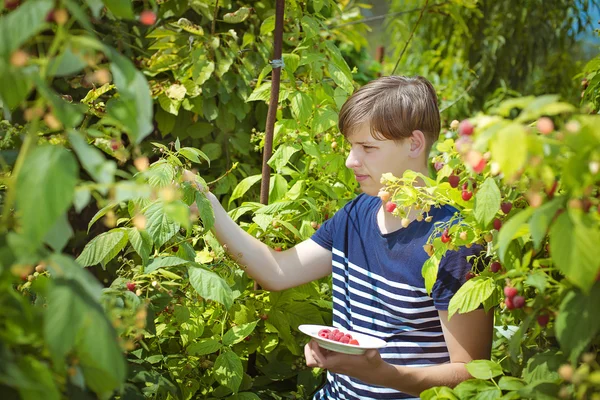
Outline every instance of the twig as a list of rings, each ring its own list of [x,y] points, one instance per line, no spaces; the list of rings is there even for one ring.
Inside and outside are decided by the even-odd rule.
[[[469,85],[462,93],[459,97],[455,99],[452,103],[440,110],[440,114],[442,113],[453,106],[461,100],[474,86],[478,79],[474,79]]]
[[[429,0],[426,0],[424,5],[417,20],[409,37],[406,42],[404,47],[399,57],[393,70],[392,71],[391,75],[394,75],[395,72],[412,38],[421,20],[425,10],[426,9],[429,2]]]
[[[329,27],[329,29],[333,29],[356,24],[369,22],[387,18],[388,17],[402,15],[407,14],[421,10],[421,8],[419,7],[413,9],[393,12],[371,17],[364,18],[359,20],[352,21]],[[451,1],[445,1],[444,2],[433,4],[427,8],[434,8],[448,4]]]

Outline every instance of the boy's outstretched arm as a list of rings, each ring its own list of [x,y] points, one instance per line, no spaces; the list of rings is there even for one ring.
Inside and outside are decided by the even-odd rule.
[[[320,348],[314,339],[305,346],[305,354],[308,366],[324,368],[336,373],[352,376],[366,383],[395,389],[416,396],[425,390],[435,386],[446,386],[453,387],[471,377],[464,364],[477,359],[490,359],[493,333],[493,310],[486,314],[482,308],[465,314],[455,314],[449,322],[447,311],[439,311],[443,330],[450,357],[450,363],[424,367],[411,367],[395,366],[384,361],[377,350],[369,350],[363,355],[349,355],[327,351]]]
[[[307,240],[286,251],[277,252],[239,227],[230,217],[213,194],[209,192],[207,195],[213,207],[215,215],[215,223],[213,231],[221,244],[226,246],[228,253],[239,263],[245,267],[248,274],[260,284],[266,290],[278,291],[297,286],[324,277],[331,273],[332,267],[332,253],[311,240]]]

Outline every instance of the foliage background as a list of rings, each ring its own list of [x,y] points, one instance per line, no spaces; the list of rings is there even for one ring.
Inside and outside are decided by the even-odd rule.
[[[447,195],[470,219],[468,241],[475,242],[492,231],[490,214],[509,220],[495,205],[500,198],[528,208],[527,188],[544,191],[559,179],[560,205],[566,208],[588,200],[583,225],[562,223],[592,244],[597,233],[597,169],[587,166],[600,159],[594,121],[577,118],[589,133],[561,146],[571,116],[579,113],[563,101],[582,105],[583,113],[598,109],[600,63],[596,57],[583,67],[577,32],[591,27],[586,13],[595,2],[506,1],[391,2],[384,25],[386,56],[381,63],[374,59],[368,26],[362,22],[369,6],[352,1],[286,1],[282,87],[276,123],[269,206],[257,203],[273,47],[274,1],[165,1],[160,2],[39,0],[3,2],[0,12],[0,96],[3,119],[0,126],[2,220],[0,227],[0,389],[6,398],[143,398],[307,398],[323,380],[322,371],[306,369],[302,357],[303,336],[295,329],[299,323],[328,323],[331,319],[330,287],[327,279],[277,294],[252,290],[252,281],[208,232],[215,219],[205,198],[194,186],[206,182],[242,227],[274,248],[285,249],[306,238],[356,193],[356,182],[344,166],[345,144],[335,127],[340,105],[355,88],[383,73],[423,74],[432,80],[439,92],[448,142],[441,142],[434,155],[447,168],[431,172],[439,191],[449,190],[446,180],[451,171],[485,189],[473,201],[486,197],[485,207],[461,202],[458,190]],[[498,331],[494,347],[494,362],[471,367],[476,379],[453,391],[438,388],[423,395],[427,398],[471,398],[475,390],[508,398],[585,397],[598,390],[598,325],[585,318],[578,335],[565,336],[563,315],[588,315],[596,297],[592,245],[564,254],[556,269],[534,270],[553,261],[545,249],[535,258],[528,238],[508,236],[502,241],[512,251],[495,253],[506,268],[498,276],[479,271],[469,298],[455,304],[462,310],[481,304],[496,306]],[[560,157],[525,170],[518,183],[486,171],[475,175],[465,152],[457,151],[458,135],[448,122],[485,112],[494,123],[481,116],[473,119],[477,126],[476,151],[501,164],[503,172],[518,170],[514,165],[545,155],[540,149],[550,145]],[[531,297],[526,309],[508,312],[499,292],[509,284]],[[523,145],[517,157],[489,137],[506,124]],[[556,135],[538,144],[534,123],[542,116],[552,116]],[[573,278],[563,260],[586,261],[590,276]],[[145,8],[157,14],[155,24],[143,25],[138,17]],[[399,192],[394,195],[397,202],[423,201],[418,195]],[[541,312],[552,315],[547,328],[534,324]],[[563,99],[526,97],[557,92]],[[491,178],[499,191],[490,196]]]

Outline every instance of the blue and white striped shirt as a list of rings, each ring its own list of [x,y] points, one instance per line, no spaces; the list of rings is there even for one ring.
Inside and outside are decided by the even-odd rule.
[[[406,228],[385,234],[381,233],[377,223],[377,212],[381,204],[380,198],[361,194],[339,211],[310,238],[323,247],[333,252],[333,326],[379,337],[387,342],[387,347],[380,350],[382,358],[388,363],[411,367],[420,367],[446,363],[450,361],[437,310],[447,310],[450,299],[462,284],[471,265],[465,257],[481,250],[473,248],[447,252],[440,264],[437,281],[430,297],[426,292],[421,270],[428,257],[423,247],[434,228],[434,222],[447,221],[458,211],[450,206],[431,209],[432,222],[414,221]],[[327,372],[327,383],[314,395],[314,400],[329,399],[343,400],[390,399],[409,399],[414,397],[393,389],[370,385],[348,376]]]

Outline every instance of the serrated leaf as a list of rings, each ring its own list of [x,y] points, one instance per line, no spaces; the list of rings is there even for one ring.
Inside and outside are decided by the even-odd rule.
[[[556,198],[551,201],[544,204],[535,210],[529,222],[530,230],[534,245],[535,248],[539,249],[547,234],[550,224],[556,213],[562,206],[562,199]]]
[[[135,228],[128,228],[128,237],[131,244],[133,248],[141,258],[144,265],[148,264],[149,257],[152,250],[153,244],[152,240],[149,235],[145,230],[139,230]]]
[[[251,13],[251,9],[247,7],[241,7],[241,8],[235,11],[236,12],[228,13],[224,14],[223,18],[224,22],[231,24],[235,24],[240,23],[244,21],[249,17]]]
[[[188,269],[189,279],[192,286],[200,296],[207,299],[216,301],[224,305],[226,309],[229,309],[233,303],[233,292],[225,280],[215,273],[203,268],[199,266],[190,266]]]
[[[226,351],[218,356],[213,367],[213,373],[215,378],[220,384],[229,388],[235,393],[238,391],[243,377],[243,367],[240,358],[233,351]]]
[[[301,150],[301,146],[297,144],[282,144],[278,146],[275,152],[268,161],[268,165],[275,169],[277,173],[281,173],[282,169],[287,165],[291,157],[297,152]]]
[[[52,228],[57,221],[69,208],[73,200],[78,174],[78,168],[77,163],[72,153],[58,146],[40,146],[35,148],[29,153],[17,178],[16,191],[17,208],[19,212],[20,228],[24,237],[28,239],[30,248],[36,248],[43,240],[48,231]]]
[[[194,148],[188,147],[184,147],[179,150],[179,153],[185,157],[189,160],[198,163],[200,163],[200,157],[207,161],[207,162],[210,167],[210,160],[206,154],[199,150]]]
[[[465,366],[468,371],[473,377],[477,379],[488,380],[497,376],[503,375],[503,371],[501,366],[494,362],[489,360],[475,360],[466,364]]]
[[[159,201],[152,204],[144,213],[146,217],[146,230],[157,247],[160,247],[174,236],[180,230],[180,224],[175,221],[166,214],[164,208],[164,202]]]
[[[554,262],[561,272],[574,284],[587,293],[594,283],[600,269],[600,261],[593,250],[600,242],[600,231],[597,224],[593,222],[579,210],[569,210],[569,213],[562,213],[553,224],[550,233],[550,249]]]
[[[191,344],[187,347],[186,352],[190,355],[200,356],[214,353],[221,349],[222,345],[217,341],[213,339],[206,339],[201,341]]]
[[[54,5],[54,2],[50,0],[40,0],[35,2],[31,1],[27,2],[19,6],[16,10],[4,15],[0,19],[0,36],[3,40],[0,40],[0,58],[4,58],[8,60],[9,55],[24,44],[31,37],[42,30],[46,25],[45,18]]]
[[[92,218],[88,224],[87,234],[88,233],[90,232],[91,226],[101,218],[109,211],[117,205],[113,203],[110,203],[98,211],[96,213]]]
[[[294,117],[302,123],[306,123],[312,114],[313,104],[312,98],[308,94],[300,92],[295,92],[290,98],[290,104],[292,113]]]
[[[475,196],[475,202],[474,215],[478,223],[483,227],[487,226],[494,218],[500,209],[501,199],[501,193],[494,179],[490,177],[486,179]]]
[[[596,282],[588,295],[576,290],[570,290],[561,303],[557,318],[555,324],[556,335],[562,349],[569,357],[572,362],[576,362],[581,354],[600,330],[600,319],[597,315],[597,308],[600,303],[600,282]]]
[[[202,234],[207,232],[214,226],[215,222],[214,210],[213,209],[209,199],[207,198],[205,194],[200,192],[196,192],[196,204],[198,208],[199,214],[203,224],[203,229]]]
[[[149,169],[145,172],[148,177],[148,183],[152,186],[161,188],[170,185],[175,177],[175,170],[173,166],[165,160],[161,159],[151,165]]]
[[[115,16],[119,18],[130,19],[134,19],[134,14],[131,0],[103,0],[106,6]]]
[[[527,133],[523,125],[516,123],[512,123],[501,129],[496,133],[492,140],[491,150],[493,161],[497,162],[506,179],[512,179],[515,174],[524,166],[527,158]]]
[[[479,276],[471,279],[465,282],[451,299],[448,308],[448,318],[450,319],[456,312],[463,313],[467,313],[476,309],[487,299],[492,295],[495,289],[495,284],[492,278]]]
[[[533,208],[528,208],[510,217],[499,232],[498,241],[498,254],[502,263],[506,263],[505,257],[512,241],[529,233],[529,229],[527,223],[534,210]]]
[[[333,63],[328,63],[328,71],[334,82],[348,94],[351,94],[354,90],[353,82],[352,80],[352,76],[347,74],[337,65]]]
[[[99,264],[100,262],[104,266],[122,250],[127,243],[128,237],[126,231],[122,229],[118,229],[100,234],[87,244],[82,252],[76,260],[80,264],[85,267]]]
[[[177,266],[184,265],[190,263],[190,261],[182,259],[178,257],[172,256],[168,256],[166,257],[158,257],[153,259],[150,263],[145,269],[145,273],[147,274],[151,273],[160,268],[173,266]]]
[[[240,181],[233,191],[230,198],[229,203],[241,197],[257,182],[261,180],[262,176],[260,175],[253,175],[247,177]]]
[[[253,332],[259,320],[253,322],[235,326],[228,330],[223,337],[223,345],[228,346],[238,343],[245,339],[249,335]]]
[[[81,135],[75,131],[71,131],[68,135],[71,144],[84,168],[97,183],[108,184],[113,183],[115,173],[117,169],[116,161],[111,160],[107,160],[103,155],[101,151],[94,147],[89,145]]]

